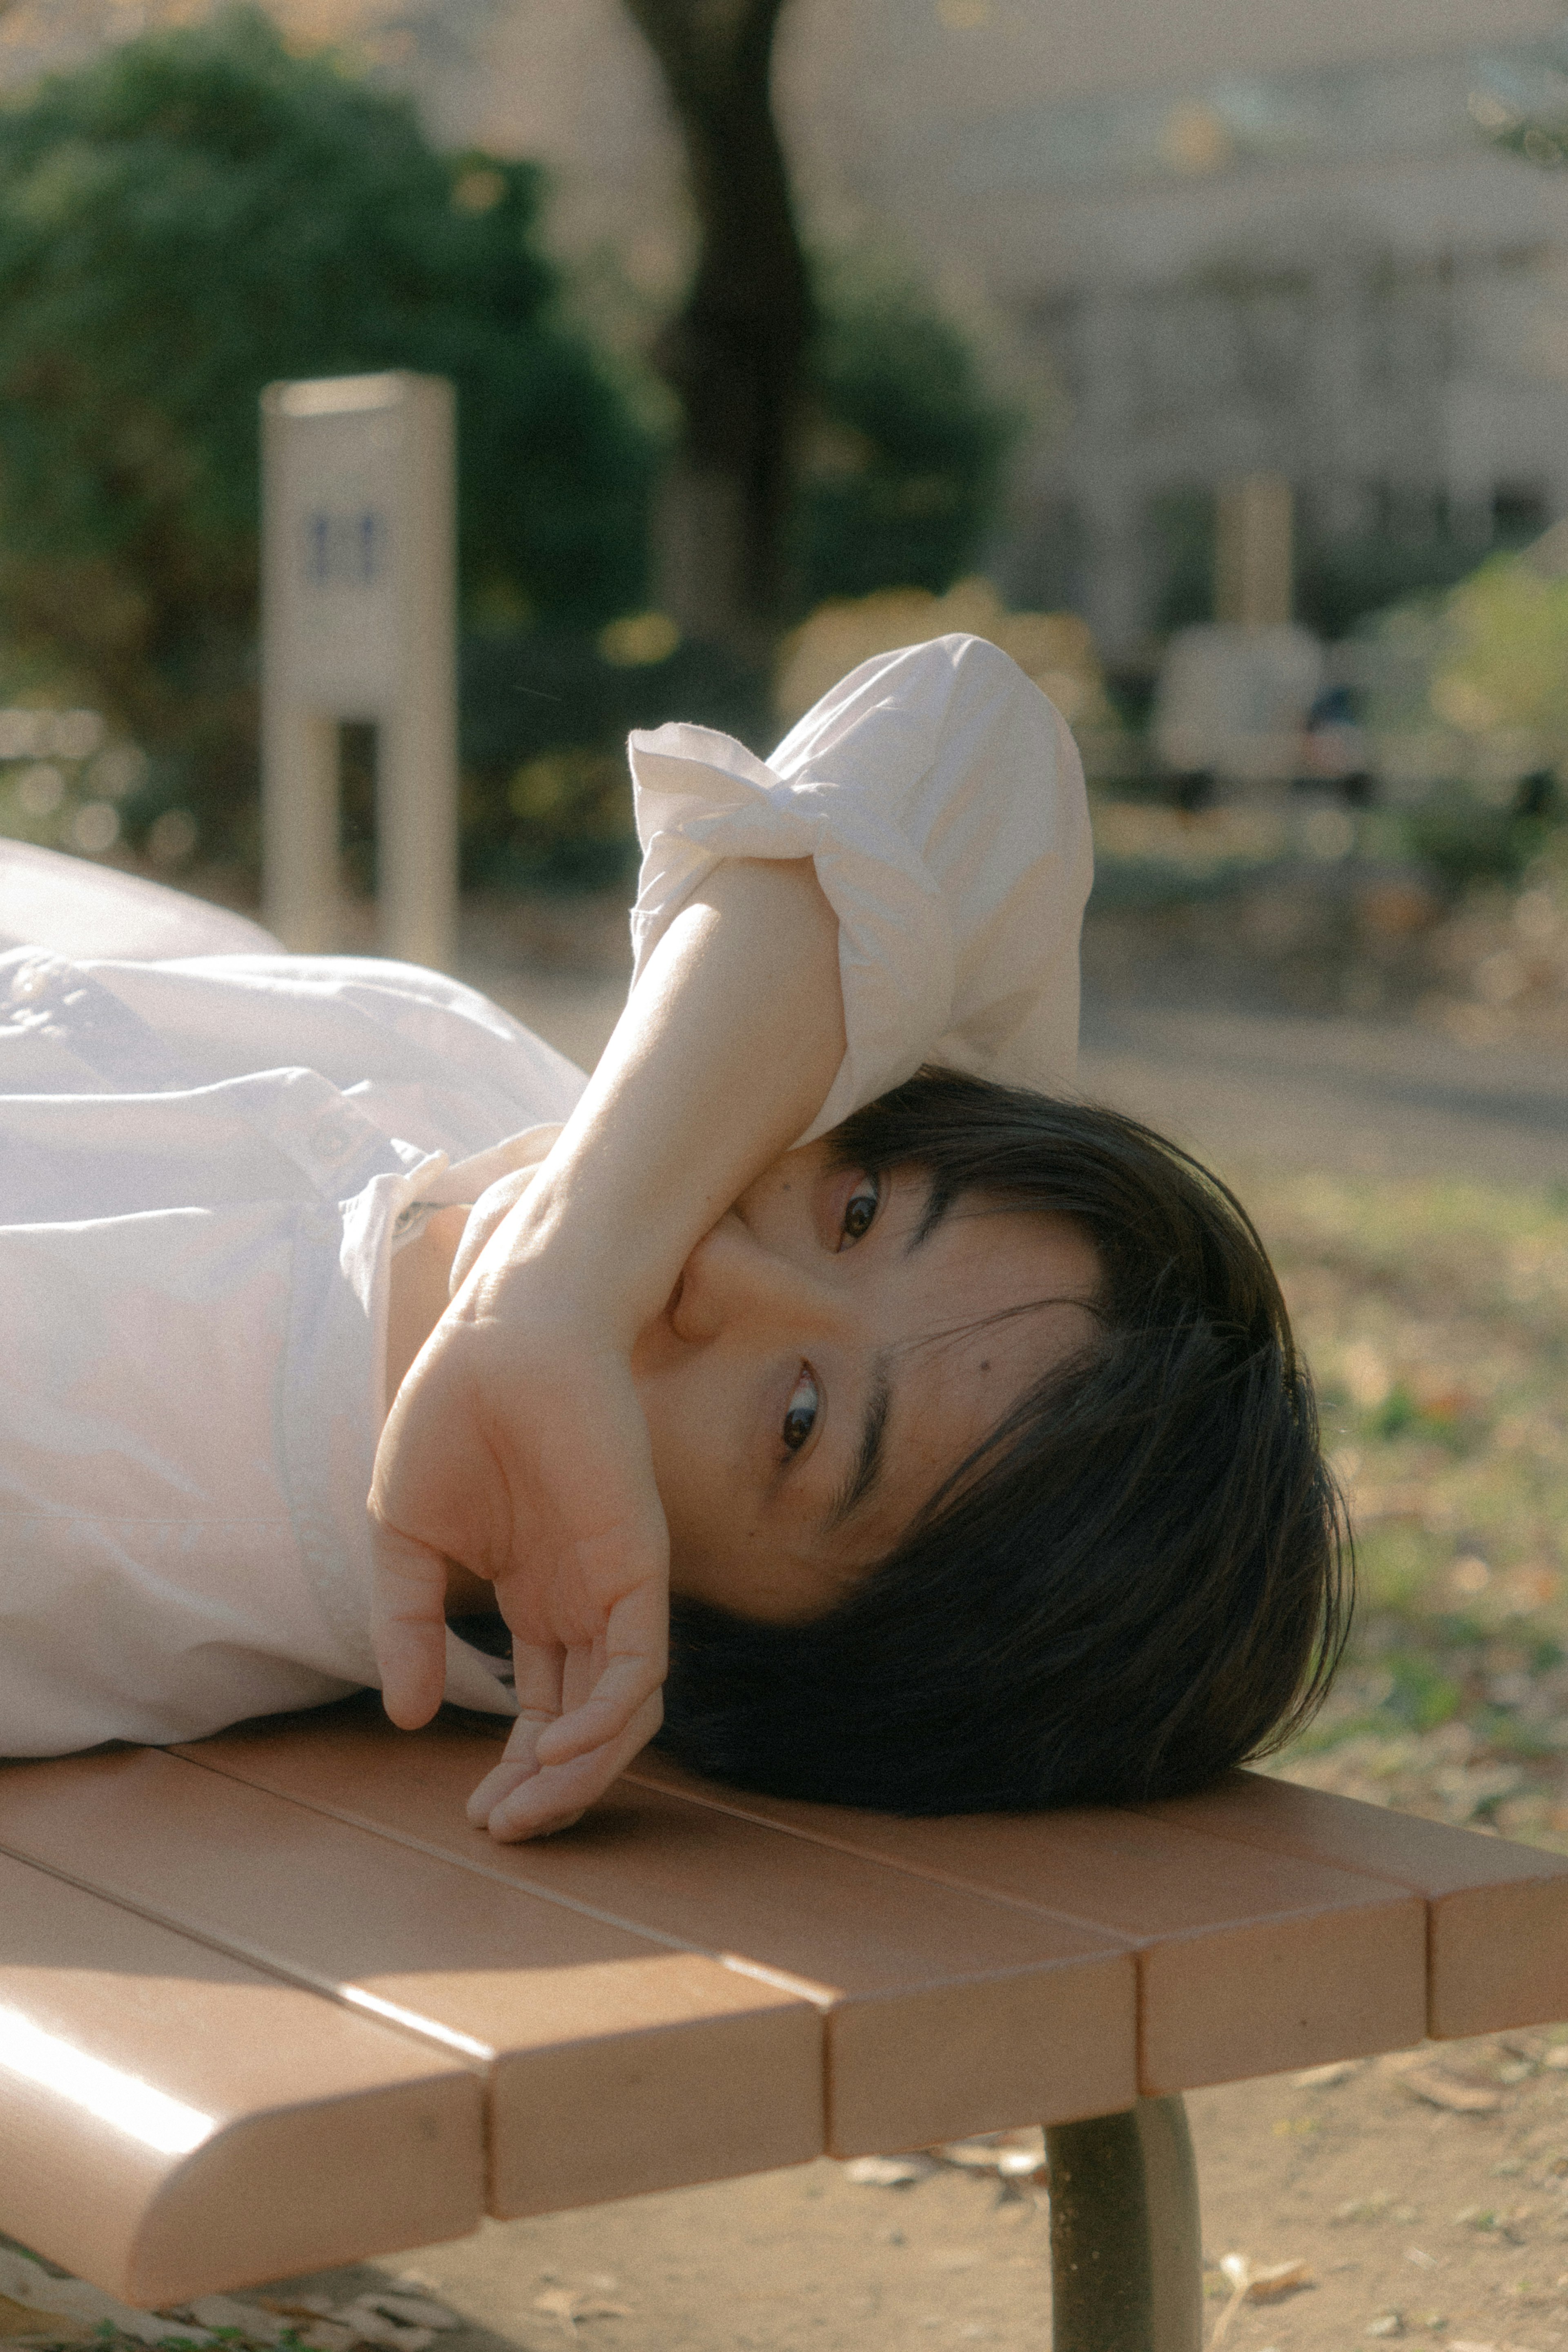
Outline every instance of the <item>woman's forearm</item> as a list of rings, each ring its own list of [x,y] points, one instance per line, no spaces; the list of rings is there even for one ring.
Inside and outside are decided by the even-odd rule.
[[[485,1249],[465,1303],[483,1316],[504,1267],[524,1259],[556,1273],[579,1312],[591,1301],[627,1341],[662,1307],[690,1251],[748,1183],[810,1124],[832,1084],[845,1048],[835,919],[808,860],[726,862],[675,917],[652,956],[580,1102],[532,1183]]]
[[[452,1560],[492,1583],[512,1632],[519,1717],[503,1760],[476,1796],[497,1835],[523,1836],[575,1818],[655,1730],[668,1646],[668,1536],[630,1358],[638,1335],[664,1307],[691,1251],[749,1183],[808,1127],[828,1094],[844,1048],[835,921],[808,862],[729,861],[675,916],[650,960],[583,1098],[538,1171],[503,1181],[476,1204],[455,1272],[459,1287],[397,1392],[382,1437],[370,1503],[376,1568],[375,1643],[388,1712],[404,1726],[425,1722],[439,1703],[444,1676],[444,1611]]]

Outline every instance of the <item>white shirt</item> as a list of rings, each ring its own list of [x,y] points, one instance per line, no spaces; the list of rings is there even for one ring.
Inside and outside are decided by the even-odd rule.
[[[229,919],[93,869],[80,902],[57,877],[79,869],[0,845],[0,922],[22,893],[45,940],[0,956],[0,1755],[57,1754],[114,1738],[154,1744],[199,1736],[249,1716],[323,1702],[378,1678],[369,1637],[370,1549],[364,1503],[382,1417],[388,1266],[414,1202],[466,1201],[529,1152],[527,1130],[568,1117],[584,1076],[476,992],[429,971],[367,960],[167,951],[181,934],[200,950],[242,941]],[[1052,707],[994,646],[956,636],[863,665],[797,728],[768,765],[710,730],[670,726],[632,740],[644,866],[633,924],[638,970],[684,898],[724,856],[811,856],[840,921],[848,1053],[812,1136],[935,1057],[1022,1084],[1071,1086],[1076,1027],[1078,929],[1089,878],[1088,824],[1076,751]],[[451,1639],[447,1696],[507,1713],[495,1664]],[[119,954],[80,955],[83,922]]]

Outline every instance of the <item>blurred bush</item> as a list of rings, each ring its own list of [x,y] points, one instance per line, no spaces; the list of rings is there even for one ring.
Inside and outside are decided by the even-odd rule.
[[[1496,558],[1473,573],[1447,601],[1452,649],[1433,677],[1431,702],[1438,717],[1468,734],[1482,734],[1510,728],[1532,737],[1541,763],[1568,772],[1568,545],[1563,545],[1562,570],[1545,554]]]
[[[1293,583],[1293,616],[1329,643],[1345,639],[1371,616],[1414,597],[1441,593],[1466,579],[1483,553],[1517,551],[1530,533],[1500,528],[1490,549],[1445,530],[1403,533],[1385,530],[1321,537],[1306,529],[1298,533]],[[1159,492],[1150,500],[1145,524],[1155,580],[1155,626],[1161,635],[1214,619],[1215,502],[1212,491],[1193,485]]]
[[[1448,873],[1514,875],[1538,846],[1541,827],[1561,813],[1568,765],[1568,545],[1556,530],[1525,554],[1490,558],[1444,596],[1413,599],[1374,617],[1362,630],[1356,649],[1363,720],[1374,749],[1382,797],[1418,811],[1427,837],[1422,852]]]
[[[1450,589],[1476,568],[1477,544],[1443,534],[1405,539],[1385,532],[1339,538],[1306,545],[1296,566],[1295,616],[1331,643],[1345,637],[1367,616],[1411,596]]]
[[[1500,808],[1479,803],[1474,793],[1450,782],[1437,785],[1422,803],[1404,814],[1404,827],[1409,854],[1452,893],[1477,882],[1496,881],[1515,885],[1527,874],[1549,845],[1554,829],[1549,816],[1521,813],[1516,805]]]
[[[464,879],[470,885],[495,887],[595,888],[612,886],[634,870],[636,849],[623,738],[631,729],[695,718],[766,751],[771,730],[763,678],[719,648],[681,642],[667,615],[650,612],[617,617],[595,635],[538,628],[521,635],[469,635],[461,646]]]
[[[459,391],[461,582],[465,609],[475,625],[592,628],[642,601],[652,443],[620,386],[558,313],[556,275],[536,247],[541,182],[530,166],[434,152],[407,103],[351,80],[330,56],[291,56],[260,11],[241,7],[196,27],[148,34],[0,112],[0,629],[20,648],[47,647],[74,685],[150,754],[147,785],[120,806],[131,836],[176,806],[200,825],[208,852],[246,851],[255,802],[257,394],[269,379],[406,367],[449,375]]]
[[[969,340],[916,285],[863,264],[842,263],[821,271],[821,322],[810,363],[811,428],[808,431],[793,523],[792,562],[800,609],[889,587],[916,587],[941,593],[972,563],[993,512],[1003,467],[1020,422],[987,387]]]

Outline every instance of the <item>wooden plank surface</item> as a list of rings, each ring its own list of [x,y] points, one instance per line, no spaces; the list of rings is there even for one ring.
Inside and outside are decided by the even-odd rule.
[[[1276,1854],[1298,1856],[1400,1884],[1423,1896],[1428,1907],[1427,2032],[1435,2038],[1460,2037],[1568,2019],[1568,1857],[1239,1770],[1203,1794],[1142,1810],[1153,1817],[1258,1846]]]
[[[495,1758],[495,1738],[442,1722],[415,1736],[394,1734],[370,1711],[350,1708],[288,1726],[228,1733],[180,1751],[205,1767],[381,1832],[532,1893],[585,1905],[636,1931],[675,1937],[811,1999],[828,2019],[828,2147],[840,2156],[923,2144],[1029,2120],[1061,2120],[1126,2107],[1134,2095],[1134,1982],[1123,1939],[954,1886],[939,1886],[629,1780],[567,1837],[517,1847],[497,1847],[466,1827],[463,1801]]]
[[[822,2032],[819,2010],[800,1995],[473,1872],[158,1751],[131,1750],[16,1766],[0,1776],[0,1845],[263,1966],[393,2021],[486,2071],[491,2085],[489,2210],[501,2216],[565,2208],[810,2159],[823,2147]]]
[[[148,2306],[472,2231],[483,2212],[483,2129],[479,2077],[456,2059],[0,1854],[0,2211],[5,2228],[47,2256],[132,2304]]]
[[[1404,2046],[1420,2039],[1425,2026],[1425,1908],[1406,1886],[1294,1855],[1278,1855],[1191,1828],[1110,1810],[915,1821],[747,1795],[697,1782],[658,1758],[643,1758],[632,1775],[643,1785],[788,1830],[821,1849],[896,1866],[937,1885],[999,1897],[1033,1912],[1048,1910],[1126,1939],[1138,1954],[1140,2088],[1152,2095]]]

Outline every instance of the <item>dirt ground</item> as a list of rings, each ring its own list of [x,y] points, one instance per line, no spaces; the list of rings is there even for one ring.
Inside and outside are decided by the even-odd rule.
[[[1257,2267],[1303,2260],[1312,2283],[1272,2303],[1239,2305],[1223,2331],[1228,2352],[1337,2352],[1386,2336],[1517,2352],[1550,2352],[1568,2339],[1568,2028],[1562,2036],[1520,2035],[1364,2062],[1327,2081],[1282,2076],[1200,2092],[1187,2099],[1200,2168],[1209,2336],[1231,2298],[1221,2259],[1246,2253]],[[1050,2329],[1048,2205],[1042,2192],[943,2167],[902,2188],[858,2186],[852,2168],[824,2161],[792,2170],[532,2221],[488,2225],[479,2237],[379,2265],[379,2273],[436,2294],[478,2334],[444,2338],[453,2352],[559,2352],[574,2340],[591,2352],[905,2352],[913,2346],[993,2345],[1001,2352],[1042,2352]],[[1448,2082],[1491,2102],[1474,2113],[1441,2108],[1411,2088],[1412,2076],[1440,2091]],[[309,2282],[345,2301],[372,2275],[369,2267]]]

